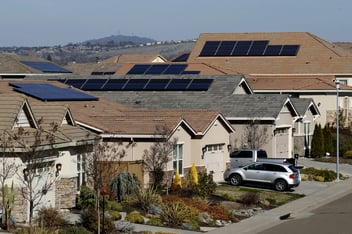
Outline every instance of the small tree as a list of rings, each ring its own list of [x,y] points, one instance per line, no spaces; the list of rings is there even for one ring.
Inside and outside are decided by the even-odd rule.
[[[193,163],[189,173],[189,177],[191,185],[194,186],[198,185],[198,173],[196,169],[195,164]]]
[[[329,152],[330,153],[334,152],[333,139],[330,128],[328,125],[325,125],[324,130],[323,128],[323,132],[324,144],[325,152]]]
[[[253,120],[249,122],[249,123],[245,128],[242,140],[242,145],[247,145],[248,148],[254,149],[258,149],[262,147],[266,144],[268,143],[269,136],[268,132],[268,128],[266,126],[262,126],[258,120]]]
[[[96,203],[97,221],[97,230],[98,234],[100,234],[101,229],[100,212],[100,199],[101,195],[106,195],[101,192],[106,193],[108,189],[110,184],[110,180],[118,170],[117,166],[126,153],[121,142],[100,142],[95,145],[92,154],[87,155],[86,170],[89,181],[95,192]],[[98,138],[97,141],[101,141]]]
[[[7,203],[8,199],[11,199],[7,196],[9,195],[6,191],[6,181],[14,176],[18,169],[18,164],[16,163],[14,151],[14,142],[10,135],[5,131],[1,133],[0,144],[1,156],[0,161],[0,183],[2,194],[2,203],[1,205],[4,212],[4,214],[2,217],[2,226],[8,228],[7,221],[9,218]],[[13,183],[12,186],[13,188]]]
[[[154,145],[150,146],[149,150],[145,150],[143,154],[144,165],[146,170],[150,172],[151,177],[152,181],[152,187],[156,189],[161,189],[163,179],[164,175],[164,171],[166,167],[168,162],[172,160],[172,153],[176,144],[178,140],[177,138],[170,139],[169,135],[170,131],[165,125],[156,125],[156,131],[154,135]]]

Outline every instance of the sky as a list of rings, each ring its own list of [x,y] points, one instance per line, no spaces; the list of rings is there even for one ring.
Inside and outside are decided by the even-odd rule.
[[[76,43],[92,39],[96,39],[113,35],[131,35],[151,38],[160,41],[196,39],[202,33],[216,33],[220,32],[229,33],[258,32],[310,32],[326,40],[334,42],[352,42],[351,18],[352,0],[148,0],[28,0],[1,0],[0,15],[0,47],[11,46],[42,46],[65,45],[69,43]]]

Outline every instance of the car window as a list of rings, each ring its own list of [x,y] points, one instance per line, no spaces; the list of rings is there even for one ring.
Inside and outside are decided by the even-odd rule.
[[[259,163],[255,163],[253,164],[252,164],[248,166],[247,167],[248,170],[264,170],[263,165],[264,164]]]
[[[252,158],[252,151],[246,151],[238,150],[236,151],[235,151],[230,154],[230,158]]]
[[[289,167],[292,171],[293,172],[295,173],[299,171],[292,165],[289,165]]]
[[[265,150],[260,150],[258,151],[257,152],[257,157],[260,158],[267,158],[267,154]]]
[[[274,164],[266,164],[265,166],[268,171],[281,172],[287,172],[287,171],[283,166]]]

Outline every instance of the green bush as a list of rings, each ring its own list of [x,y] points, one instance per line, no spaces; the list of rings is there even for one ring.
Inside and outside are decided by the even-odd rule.
[[[94,232],[92,233],[97,233],[98,222],[98,218],[96,210],[92,209],[86,209],[81,212],[80,217],[81,224],[88,230]],[[104,218],[104,230],[102,230],[103,225],[102,220],[103,219],[100,219],[101,223],[100,222],[101,230],[105,233],[111,233],[114,231],[115,227],[113,222],[111,218],[106,216]]]
[[[153,217],[149,219],[146,223],[148,225],[156,226],[160,226],[160,227],[164,226],[164,225],[159,217]]]
[[[122,217],[119,211],[112,210],[108,211],[108,212],[112,220],[120,220]]]
[[[161,196],[157,193],[157,190],[152,188],[147,188],[149,189],[139,189],[136,193],[135,199],[132,200],[132,202],[134,202],[136,206],[141,208],[143,211],[148,212],[149,207],[152,205],[160,205],[162,200]]]
[[[128,221],[132,223],[142,224],[144,223],[144,219],[142,215],[137,211],[133,211],[129,213],[126,216],[125,220]]]
[[[346,151],[343,155],[344,158],[348,159],[352,159],[352,150],[347,150],[349,151]]]
[[[109,209],[115,211],[119,211],[119,212],[123,211],[123,207],[122,204],[114,201],[109,201],[108,203]]]
[[[178,202],[174,202],[163,204],[161,207],[161,212],[160,217],[162,221],[168,223],[171,227],[176,227],[182,224],[185,220],[189,220],[190,219],[196,215],[192,209],[192,208],[186,205],[182,202],[180,201],[176,201]]]
[[[213,173],[212,171],[208,174],[205,172],[198,172],[198,184],[194,185],[186,182],[184,188],[182,188],[182,192],[185,193],[190,196],[198,196],[204,198],[205,198],[212,194],[216,191],[217,184],[213,181]]]
[[[301,172],[299,173],[308,175],[308,177],[317,178],[320,180],[323,178],[323,181],[328,182],[330,182],[336,180],[336,172],[332,171],[333,170],[323,169],[318,169],[311,167],[308,168],[304,168],[299,171]],[[322,178],[320,178],[321,176]],[[341,178],[341,175],[340,176]]]
[[[83,227],[81,226],[70,226],[63,229],[60,229],[59,234],[94,234]]]

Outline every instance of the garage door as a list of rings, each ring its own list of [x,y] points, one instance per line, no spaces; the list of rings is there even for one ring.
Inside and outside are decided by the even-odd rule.
[[[224,152],[222,151],[206,151],[204,155],[204,163],[208,173],[211,171],[215,172],[214,173],[213,175],[213,179],[215,182],[219,182],[223,181],[224,165],[224,160],[223,162],[224,154],[223,156]]]
[[[275,157],[278,158],[285,158],[289,156],[289,128],[278,128],[275,130],[276,150]]]

